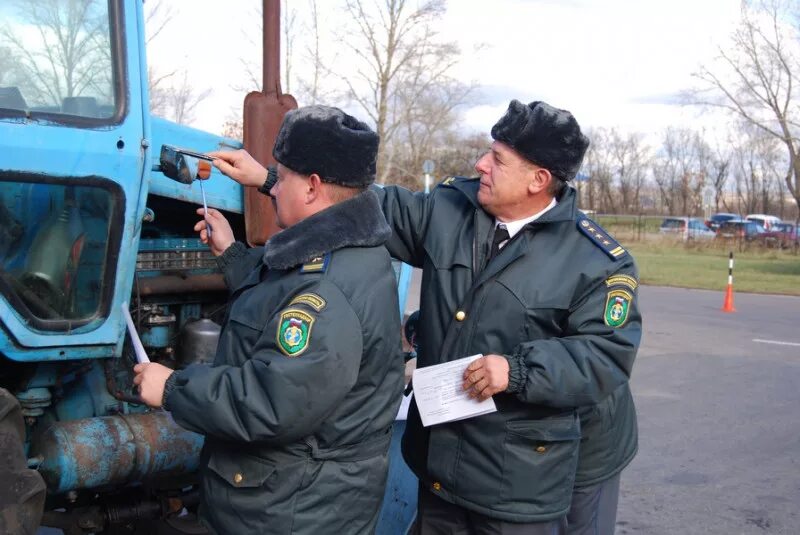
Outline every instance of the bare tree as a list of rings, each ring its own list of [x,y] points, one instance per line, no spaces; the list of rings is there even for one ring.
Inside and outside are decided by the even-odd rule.
[[[150,44],[167,26],[171,21],[175,15],[174,6],[163,2],[163,0],[148,0],[144,3],[145,11],[145,20],[146,44]]]
[[[287,0],[283,0],[282,13],[281,29],[283,33],[284,67],[284,79],[283,88],[287,93],[291,93],[292,69],[292,62],[296,32],[297,11],[294,8],[290,9]]]
[[[308,3],[310,19],[307,24],[307,34],[310,40],[305,47],[303,58],[305,62],[311,66],[310,76],[298,78],[298,99],[308,104],[332,103],[337,100],[336,91],[327,88],[326,80],[332,75],[329,65],[335,65],[337,60],[337,51],[323,50],[323,42],[326,36],[323,32],[323,25],[321,21],[321,14],[316,0],[309,0]]]
[[[14,85],[16,76],[15,71],[17,62],[13,53],[10,48],[0,46],[0,86]]]
[[[638,212],[640,204],[640,193],[644,184],[649,160],[649,149],[643,144],[643,136],[637,133],[621,134],[612,128],[610,139],[610,151],[613,164],[613,178],[619,204],[620,212],[626,214]]]
[[[111,51],[107,10],[104,3],[97,0],[73,0],[69,2],[58,0],[38,0],[34,2],[16,0],[16,5],[19,18],[34,28],[35,36],[27,36],[7,23],[0,30],[0,38],[15,56],[15,82],[34,105],[45,106],[61,106],[65,98],[80,96],[92,96],[106,101],[112,97]]]
[[[603,128],[587,129],[586,135],[592,140],[584,162],[584,172],[590,177],[583,189],[583,198],[582,206],[589,209],[606,213],[615,213],[617,209],[613,202],[614,198],[610,193],[613,169],[608,129]]]
[[[457,130],[457,122],[459,111],[474,90],[474,86],[441,77],[436,84],[430,84],[430,80],[427,76],[409,77],[397,90],[396,107],[396,117],[398,128],[394,137],[385,145],[392,156],[391,178],[395,182],[406,183],[416,180],[421,174],[422,164],[425,159],[438,160],[438,155],[455,140],[461,138]],[[466,140],[475,139],[468,135]],[[422,73],[422,68],[416,72]]]
[[[760,212],[769,214],[775,207],[777,184],[780,180],[781,173],[778,169],[778,165],[781,159],[780,142],[748,122],[741,122],[736,140],[732,147],[732,169],[739,212],[743,214]]]
[[[457,130],[452,130],[444,136],[435,154],[435,160],[437,164],[437,172],[440,177],[457,176],[473,176],[477,173],[474,168],[477,161],[491,146],[491,140],[487,133],[479,133],[463,134]]]
[[[727,212],[731,212],[733,208],[726,198],[725,192],[730,172],[731,162],[731,154],[729,148],[723,148],[718,146],[714,151],[709,162],[709,167],[707,171],[708,181],[713,189],[714,203],[714,212],[721,212],[721,207]]]
[[[740,25],[732,36],[732,47],[719,49],[719,57],[715,64],[702,67],[696,76],[704,85],[703,90],[695,94],[697,103],[724,108],[781,142],[785,150],[787,166],[782,174],[787,188],[800,208],[800,146],[798,142],[798,127],[800,119],[795,84],[799,70],[796,52],[800,35],[798,27],[788,24],[789,18],[797,12],[797,3],[780,0],[744,0],[742,4]]]
[[[419,94],[442,82],[450,82],[449,71],[458,59],[459,52],[455,44],[440,41],[433,24],[444,14],[445,6],[444,0],[428,0],[416,5],[406,0],[385,0],[373,2],[366,0],[345,0],[345,11],[352,25],[341,38],[352,56],[347,65],[355,67],[355,75],[343,77],[350,98],[360,106],[374,123],[381,140],[378,158],[378,182],[384,182],[393,171],[393,157],[395,152],[392,141],[402,124],[403,100],[408,101],[409,92]]]
[[[701,193],[706,181],[707,163],[710,157],[710,149],[699,133],[683,128],[668,128],[665,132],[661,148],[653,163],[653,174],[660,193],[662,205],[670,215],[695,215],[700,212],[702,205]]]
[[[183,70],[182,75],[178,82],[172,89],[168,98],[168,105],[170,112],[169,118],[179,124],[190,124],[194,119],[194,112],[198,104],[211,95],[211,89],[206,89],[198,93],[190,82],[189,83],[187,70]]]

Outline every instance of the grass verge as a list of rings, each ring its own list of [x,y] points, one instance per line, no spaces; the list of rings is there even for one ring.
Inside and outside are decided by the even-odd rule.
[[[728,268],[728,249],[715,245],[685,245],[678,243],[654,242],[638,242],[628,247],[639,265],[641,284],[717,290],[724,290],[727,284]],[[800,295],[800,255],[791,252],[774,250],[753,249],[744,251],[734,251],[734,290],[743,292]]]

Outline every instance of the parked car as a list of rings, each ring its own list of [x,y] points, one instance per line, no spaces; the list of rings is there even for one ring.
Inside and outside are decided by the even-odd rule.
[[[716,234],[717,239],[722,240],[738,240],[749,241],[761,239],[766,232],[764,227],[754,221],[729,221],[721,224]]]
[[[770,230],[764,233],[761,237],[765,245],[781,248],[785,248],[796,247],[800,245],[800,237],[797,225],[788,223],[780,223],[772,226]]]
[[[746,216],[745,220],[749,221],[753,221],[761,225],[767,231],[771,230],[772,226],[781,223],[781,219],[776,216],[761,214],[750,214]]]
[[[742,220],[741,216],[737,214],[730,213],[726,213],[725,212],[712,214],[705,222],[706,226],[710,229],[716,231],[719,227],[722,222],[729,221]]]
[[[699,239],[714,239],[715,233],[706,227],[705,223],[700,218],[678,217],[668,217],[663,220],[659,230],[660,234],[668,235],[672,235],[682,240]]]

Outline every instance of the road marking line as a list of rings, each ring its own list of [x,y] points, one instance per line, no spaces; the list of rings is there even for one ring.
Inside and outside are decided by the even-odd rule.
[[[769,344],[778,345],[800,347],[800,343],[789,342],[777,341],[773,340],[753,339],[753,342]]]

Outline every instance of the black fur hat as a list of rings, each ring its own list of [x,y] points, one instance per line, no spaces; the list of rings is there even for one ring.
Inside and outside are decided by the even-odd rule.
[[[308,106],[287,112],[273,147],[273,155],[277,161],[295,172],[306,175],[317,173],[324,181],[350,187],[366,187],[374,181],[376,170],[376,159],[379,142],[379,136],[365,124],[335,107],[321,106]]]
[[[536,101],[526,105],[516,100],[512,100],[505,114],[492,128],[491,135],[496,140],[508,144],[525,158],[538,165],[547,169],[557,178],[567,181],[573,179],[577,173],[589,144],[588,138],[582,134],[576,119],[569,111],[555,108],[542,101]]]

